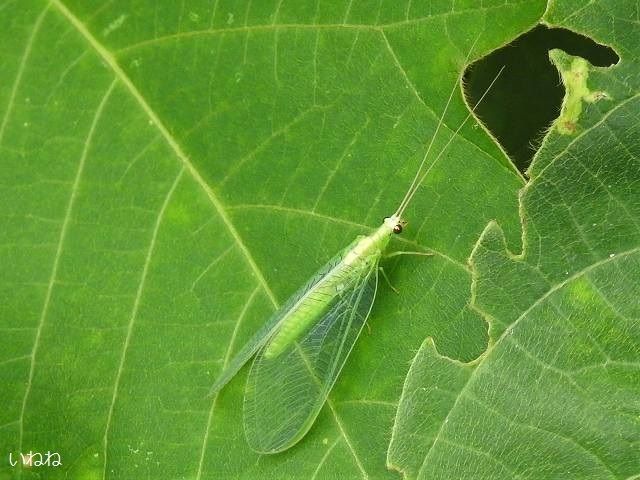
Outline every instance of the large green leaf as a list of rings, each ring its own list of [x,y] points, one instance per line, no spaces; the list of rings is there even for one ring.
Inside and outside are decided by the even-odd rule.
[[[319,2],[311,6],[298,2],[116,2],[8,1],[0,5],[0,209],[0,259],[3,269],[0,279],[0,452],[60,452],[63,466],[25,468],[22,476],[54,478],[137,478],[374,477],[395,476],[385,468],[385,458],[408,365],[426,335],[434,338],[441,354],[467,362],[486,350],[484,318],[470,307],[471,273],[465,262],[486,223],[495,219],[504,229],[510,248],[517,248],[520,236],[516,195],[523,182],[493,141],[471,123],[461,130],[407,212],[410,227],[394,249],[428,249],[437,254],[431,259],[407,258],[384,264],[398,295],[383,284],[367,331],[363,335],[313,429],[299,445],[280,455],[260,458],[247,448],[242,433],[241,408],[243,373],[214,399],[206,393],[224,364],[269,314],[323,262],[395,209],[419,161],[475,38],[474,60],[536,24],[547,7],[544,1],[424,2]],[[635,91],[633,62],[625,57],[613,75],[620,84],[605,83],[615,102],[582,114],[593,121]],[[455,96],[436,146],[442,146],[467,114],[460,94]],[[2,462],[0,475],[19,475],[22,470]],[[615,45],[633,53],[633,33]],[[556,265],[562,253],[554,252],[549,264]]]
[[[623,31],[602,27],[593,17],[608,18],[615,25],[627,25],[623,10],[615,3],[593,2],[577,7],[570,2],[557,2],[547,14],[548,21],[585,31],[622,52],[620,64],[608,69],[593,68],[584,60],[555,51],[550,53],[568,89],[561,114],[530,169],[531,179],[520,196],[523,227],[522,254],[513,255],[505,245],[502,230],[494,221],[486,228],[471,258],[474,280],[474,307],[485,316],[490,326],[490,345],[480,359],[466,365],[444,357],[431,339],[425,342],[414,360],[402,394],[389,453],[389,463],[410,478],[591,478],[595,479],[636,478],[640,475],[640,185],[640,108],[637,53],[640,48],[637,25]]]

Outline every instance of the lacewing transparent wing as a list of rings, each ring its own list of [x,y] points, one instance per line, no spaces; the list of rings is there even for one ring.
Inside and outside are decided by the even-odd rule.
[[[327,277],[341,261],[345,255],[359,240],[359,238],[331,259],[312,276],[309,281],[289,298],[250,339],[234,357],[214,383],[209,394],[213,395],[223,388],[237,373],[248,360],[271,338],[278,333],[282,325],[287,323],[292,312],[296,310],[299,305],[304,303],[309,296],[313,295],[315,290],[321,282],[326,282]]]
[[[272,337],[258,353],[252,365],[247,381],[244,398],[244,429],[246,438],[251,448],[259,453],[274,453],[287,449],[300,440],[309,430],[323,405],[362,329],[371,310],[377,287],[380,252],[367,258],[366,263],[346,272],[344,288],[328,302],[324,293],[317,291],[305,299],[307,303],[322,305],[321,310],[311,307],[312,311],[321,312],[311,320],[308,330],[277,348],[277,355],[269,354],[270,350],[279,340],[276,336]]]

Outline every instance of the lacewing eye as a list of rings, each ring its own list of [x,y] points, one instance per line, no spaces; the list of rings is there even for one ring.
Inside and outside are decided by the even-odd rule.
[[[402,233],[403,229],[403,226],[400,224],[396,224],[393,229],[393,231],[395,234],[399,234]]]

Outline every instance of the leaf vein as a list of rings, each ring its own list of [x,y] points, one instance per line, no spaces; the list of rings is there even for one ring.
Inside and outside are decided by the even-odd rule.
[[[522,478],[521,475],[517,474],[514,470],[509,467],[503,462],[501,462],[498,458],[486,451],[448,439],[443,439],[443,443],[446,443],[458,448],[469,451],[477,455],[483,456],[510,473],[513,477],[518,479]]]
[[[599,120],[589,127],[583,130],[565,146],[550,159],[539,172],[532,172],[530,167],[528,171],[531,180],[527,184],[525,187],[525,191],[529,189],[534,184],[534,180],[542,175],[545,170],[551,166],[558,158],[567,153],[571,147],[575,144],[583,137],[601,125],[605,125],[609,118],[611,116],[628,103],[639,98],[640,97],[640,93],[637,93],[622,101],[604,115]],[[535,167],[535,160],[532,166]],[[533,174],[533,173],[535,173],[535,178]]]
[[[115,378],[113,391],[108,411],[103,438],[103,456],[104,460],[103,469],[103,477],[107,478],[108,440],[108,436],[118,393],[125,362],[140,304],[152,257],[154,252],[159,230],[166,210],[175,191],[183,175],[185,169],[181,168],[167,193],[157,216],[149,243],[131,313],[127,326],[126,334]]]
[[[617,477],[611,469],[596,453],[577,442],[574,438],[566,436],[554,431],[535,425],[520,421],[515,420],[511,418],[505,413],[498,410],[490,406],[485,402],[478,398],[472,395],[467,393],[466,398],[470,400],[488,411],[502,418],[507,422],[512,425],[543,433],[548,434],[553,438],[559,439],[573,445],[593,458],[606,470],[610,473],[613,478]]]
[[[430,447],[425,456],[421,469],[427,464],[428,460],[444,429],[452,412],[456,409],[460,400],[465,394],[470,398],[467,391],[472,382],[476,374],[482,365],[496,348],[504,339],[509,337],[509,333],[510,329],[505,329],[501,336],[497,339],[495,343],[488,348],[482,356],[477,366],[470,374],[467,380],[460,390],[455,400],[440,426],[436,435]],[[620,253],[614,257],[607,257],[584,268],[550,288],[527,308],[512,324],[512,328],[515,326],[533,310],[550,296],[570,282],[578,278],[596,268],[622,256],[631,255],[640,251],[640,247],[637,247]]]
[[[319,463],[313,473],[310,479],[311,480],[315,480],[321,468],[324,464],[334,448],[338,444],[341,439],[342,438],[338,437],[336,439],[329,447],[322,457]]]
[[[4,132],[15,103],[16,94],[23,76],[27,61],[30,55],[33,44],[48,10],[50,6],[47,4],[46,6],[38,16],[35,21],[31,34],[27,40],[24,51],[20,61],[14,82],[12,86],[7,107],[1,123],[0,124],[0,145],[2,142]]]
[[[118,80],[114,80],[106,90],[98,106],[87,134],[70,193],[61,227],[49,280],[42,309],[35,334],[33,350],[30,355],[31,359],[28,377],[19,418],[19,437],[18,444],[21,452],[24,433],[24,417],[28,400],[33,382],[35,367],[35,362],[46,317],[51,299],[66,236],[69,226],[72,212],[88,153],[98,121]]]
[[[223,361],[222,368],[223,372],[229,361],[238,332],[244,318],[260,289],[260,286],[257,286],[249,297],[239,315],[235,326],[231,336],[229,342]],[[206,428],[204,434],[199,459],[198,467],[196,476],[196,480],[200,480],[202,475],[205,455],[213,418],[213,415],[219,394],[219,392],[216,392],[209,411]]]
[[[290,213],[309,216],[345,225],[347,225],[371,232],[373,229],[369,226],[356,222],[312,211],[279,205],[261,204],[238,204],[228,207],[228,210],[257,209],[264,209]],[[469,272],[468,266],[461,262],[449,256],[442,252],[423,245],[415,241],[406,239],[398,236],[396,241],[419,248],[425,248],[436,255],[450,262],[455,266]]]
[[[126,52],[158,43],[186,38],[202,36],[223,35],[230,33],[243,33],[247,31],[269,31],[273,29],[283,30],[288,29],[311,30],[334,30],[343,29],[355,30],[356,32],[365,31],[378,31],[382,28],[388,29],[418,24],[436,18],[445,18],[451,15],[452,12],[442,12],[412,19],[373,25],[367,24],[325,23],[327,24],[309,23],[288,23],[278,24],[274,22],[268,24],[246,25],[234,27],[200,30],[196,30],[187,32],[183,31],[159,36],[137,42],[116,51],[115,54],[121,54]],[[493,6],[466,10],[490,11],[504,8],[503,4]],[[217,7],[217,1],[213,9]]]
[[[174,137],[168,130],[155,112],[146,101],[133,83],[120,66],[113,55],[96,39],[82,22],[59,0],[51,0],[52,4],[58,9],[96,51],[111,69],[116,77],[120,80],[140,106],[143,111],[147,114],[178,158],[184,165],[189,173],[209,198],[214,208],[239,248],[245,259],[273,305],[277,306],[277,300],[252,256],[227,214],[224,206],[184,152]]]
[[[420,104],[428,110],[437,120],[441,117],[435,112],[431,106],[426,103],[418,91],[414,83],[410,79],[406,71],[400,62],[383,29],[376,29],[381,35],[387,49],[392,58],[394,64],[405,81],[407,85]],[[460,134],[458,138],[484,154],[490,158],[497,161],[495,157],[475,143]],[[443,119],[442,124],[452,135],[456,134],[454,129],[448,125]],[[510,173],[514,173],[512,169],[508,169],[502,162],[498,162],[499,165],[509,170]]]

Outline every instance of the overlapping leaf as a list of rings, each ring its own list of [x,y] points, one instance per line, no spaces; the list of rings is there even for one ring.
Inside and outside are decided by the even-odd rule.
[[[501,228],[494,222],[487,227],[471,258],[474,272],[474,305],[490,321],[490,347],[478,361],[468,365],[442,358],[432,341],[426,341],[413,362],[399,407],[388,462],[410,478],[598,478],[636,478],[640,473],[640,312],[638,305],[640,278],[640,145],[637,50],[637,30],[623,31],[602,29],[592,18],[605,12],[616,25],[627,23],[614,4],[594,2],[575,10],[559,1],[549,13],[549,19],[588,31],[623,52],[620,64],[610,69],[591,69],[583,60],[552,52],[569,90],[562,114],[530,170],[532,178],[520,197],[524,231],[522,253],[514,256],[505,246]]]

